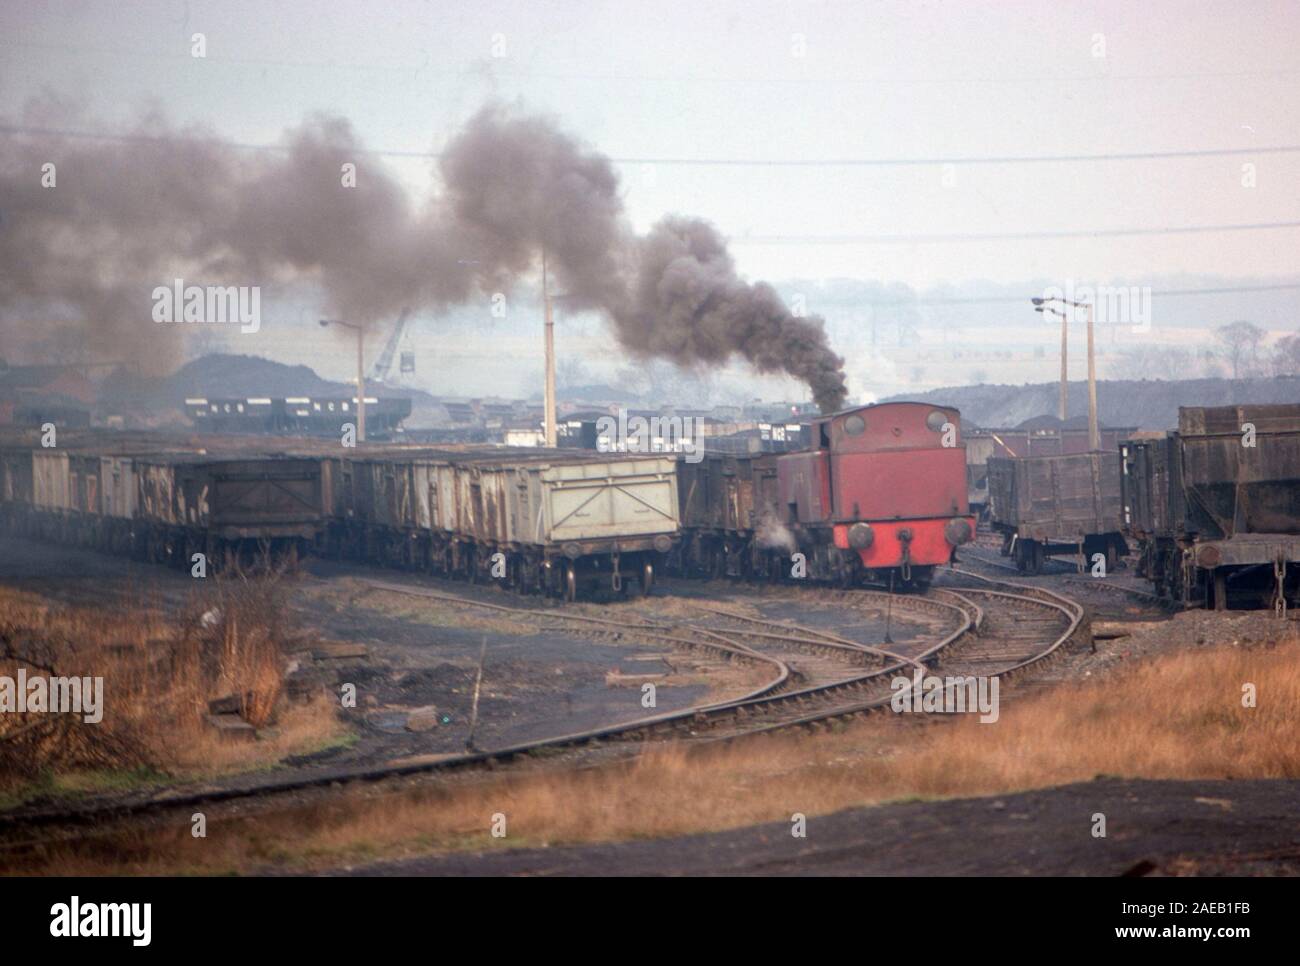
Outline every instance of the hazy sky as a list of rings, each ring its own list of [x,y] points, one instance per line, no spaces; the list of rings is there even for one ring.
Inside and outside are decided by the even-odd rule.
[[[505,98],[551,113],[597,148],[617,158],[811,161],[1157,152],[1300,145],[1300,3],[940,3],[456,2],[394,3],[10,2],[0,16],[0,111],[11,115],[42,86],[89,100],[102,125],[126,122],[147,105],[160,104],[176,121],[200,123],[241,142],[269,143],[312,110],[348,116],[372,148],[429,151],[489,97]],[[919,285],[974,278],[1006,281],[1056,275],[1101,279],[1181,271],[1247,276],[1294,271],[1297,229],[1127,237],[852,243],[831,238],[1143,228],[1300,220],[1300,153],[1125,161],[875,167],[622,164],[630,212],[642,227],[669,210],[708,216],[732,236],[741,268],[755,277],[879,277]],[[427,160],[392,160],[393,167],[415,189],[431,185]],[[207,58],[190,57],[190,36],[207,34]],[[1256,164],[1257,188],[1242,187],[1242,164]]]
[[[199,124],[235,141],[267,145],[313,110],[348,117],[371,148],[395,152],[435,151],[465,119],[493,97],[549,113],[588,143],[620,161],[628,209],[640,229],[668,211],[706,216],[729,235],[741,270],[754,279],[865,277],[921,287],[972,280],[1080,279],[1100,283],[1175,273],[1209,273],[1232,279],[1296,274],[1297,228],[1152,235],[948,241],[932,237],[1300,222],[1300,152],[1042,163],[943,164],[940,159],[1206,151],[1300,145],[1300,2],[915,3],[681,2],[197,2],[0,2],[0,113],[12,119],[43,88],[90,104],[95,126],[112,130],[159,106],[178,124]],[[385,157],[384,162],[414,191],[437,190],[429,158]],[[924,164],[835,166],[808,164],[843,159],[936,159]],[[656,159],[801,163],[678,165]],[[191,57],[191,35],[206,34],[207,58]],[[1242,186],[1244,164],[1254,164],[1255,187]]]

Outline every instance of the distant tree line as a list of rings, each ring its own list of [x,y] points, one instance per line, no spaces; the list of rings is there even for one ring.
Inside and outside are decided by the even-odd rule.
[[[1242,320],[1216,327],[1213,331],[1214,343],[1195,349],[1186,347],[1155,344],[1141,344],[1124,354],[1110,368],[1109,377],[1125,379],[1251,378],[1286,376],[1300,376],[1300,334],[1286,335],[1269,344],[1267,330],[1249,321]]]

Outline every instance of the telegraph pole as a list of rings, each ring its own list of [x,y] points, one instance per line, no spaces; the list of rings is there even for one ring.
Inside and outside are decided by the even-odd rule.
[[[365,378],[363,356],[364,327],[356,323],[341,320],[319,319],[320,326],[338,325],[355,330],[357,337],[357,374],[356,378],[357,396],[357,424],[357,442],[364,442],[366,438],[365,407]]]
[[[1063,313],[1059,313],[1061,320],[1060,378],[1058,416],[1062,424],[1067,419],[1068,399],[1068,363],[1067,316]]]
[[[549,292],[545,250],[543,247],[542,254],[544,316],[545,351],[544,424],[545,445],[549,448],[555,448],[557,444],[556,407],[556,372],[554,348],[554,326],[552,304]]]
[[[1060,302],[1064,307],[1087,309],[1087,356],[1089,411],[1089,449],[1093,452],[1100,450],[1100,442],[1097,407],[1094,326],[1094,304],[1067,300],[1062,297],[1055,296],[1050,298],[1035,298],[1031,300],[1036,311],[1045,314],[1050,313],[1060,315],[1062,319],[1062,377],[1060,403],[1060,415],[1064,420],[1067,385],[1066,378],[1066,315],[1049,306],[1050,302]]]
[[[1097,406],[1094,337],[1094,303],[1087,303],[1087,353],[1089,408],[1089,432],[1090,450],[1094,452],[1100,450],[1100,445]]]

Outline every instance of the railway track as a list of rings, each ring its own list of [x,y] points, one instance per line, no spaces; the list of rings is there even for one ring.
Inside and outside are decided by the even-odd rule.
[[[1108,619],[1158,618],[1182,607],[1178,604],[1144,589],[1127,585],[1108,578],[1099,578],[1080,574],[1077,567],[1060,560],[1047,560],[1044,565],[1044,571],[1038,577],[1067,584],[1075,601],[1091,604]],[[964,547],[960,554],[962,562],[989,571],[1000,573],[1008,571],[1022,579],[1028,579],[1002,557],[996,548],[980,545]],[[1115,601],[1120,599],[1139,604],[1142,609],[1138,614],[1114,612]]]
[[[896,692],[892,685],[895,676],[919,669],[924,673],[941,667],[944,676],[975,676],[1013,678],[1028,668],[1061,652],[1069,640],[1086,631],[1083,609],[1063,596],[1026,587],[1015,592],[978,587],[959,590],[934,589],[928,598],[894,598],[924,601],[931,605],[954,607],[961,611],[968,631],[909,655],[890,653],[894,662],[880,674],[864,676],[851,682],[851,688],[822,688],[780,708],[773,700],[765,703],[775,711],[762,723],[734,721],[746,708],[730,709],[731,727],[716,727],[709,739],[725,739],[867,714],[889,708]],[[852,606],[863,606],[860,597],[874,592],[839,591],[835,596]]]
[[[12,812],[0,817],[0,849],[24,848],[59,838],[107,834],[123,823],[143,821],[229,803],[251,803],[251,807],[273,808],[276,802],[296,802],[304,794],[426,776],[496,768],[537,757],[614,748],[624,754],[651,740],[716,742],[870,713],[890,706],[893,678],[942,666],[946,674],[1013,676],[1060,651],[1082,629],[1083,609],[1059,594],[1036,588],[995,589],[993,585],[934,590],[929,596],[903,597],[861,590],[813,591],[822,599],[856,609],[909,608],[946,621],[938,638],[886,646],[864,644],[824,630],[762,619],[724,608],[700,606],[701,619],[682,624],[645,620],[615,620],[561,611],[543,611],[457,597],[407,585],[372,582],[377,588],[578,628],[589,634],[623,637],[641,635],[656,643],[765,667],[771,673],[762,684],[737,697],[575,733],[495,749],[364,766],[326,768],[306,773],[144,799]],[[797,668],[810,655],[819,661],[813,674]],[[976,575],[964,575],[972,582],[998,583]]]

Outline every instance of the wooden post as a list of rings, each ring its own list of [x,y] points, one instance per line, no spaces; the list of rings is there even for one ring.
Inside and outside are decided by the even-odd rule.
[[[481,649],[472,701],[471,716],[469,731],[466,741],[466,748],[471,751],[475,751],[474,738],[477,723],[479,702],[485,657],[487,640],[486,634],[482,638]]]

